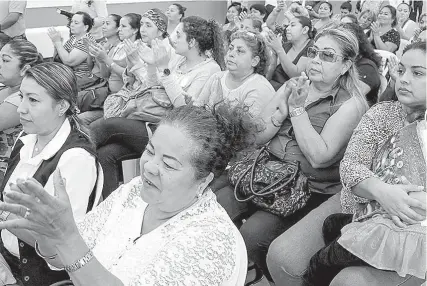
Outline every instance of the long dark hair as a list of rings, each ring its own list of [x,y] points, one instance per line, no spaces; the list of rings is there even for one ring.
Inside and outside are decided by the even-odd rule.
[[[222,70],[225,68],[224,57],[223,41],[221,29],[218,23],[214,20],[210,20],[208,21],[200,17],[196,16],[190,16],[183,19],[183,30],[187,37],[187,43],[193,38],[198,44],[200,53],[203,54],[207,51],[211,50],[214,60],[218,63]]]
[[[372,45],[369,41],[367,37],[362,28],[358,25],[354,23],[342,23],[339,25],[347,29],[348,29],[355,34],[358,39],[359,45],[359,54],[356,59],[356,61],[361,58],[365,58],[369,59],[374,62],[378,69],[381,65],[382,60],[380,54],[376,53]]]

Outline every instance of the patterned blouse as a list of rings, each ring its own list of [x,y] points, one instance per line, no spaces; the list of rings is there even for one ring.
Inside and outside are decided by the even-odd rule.
[[[114,192],[102,203],[85,217],[78,225],[81,234],[87,244],[93,251],[97,259],[105,268],[122,281],[124,285],[164,286],[173,285],[228,286],[243,285],[246,277],[247,259],[246,250],[243,239],[223,208],[217,203],[215,195],[211,191],[207,191],[197,202],[152,231],[141,236],[140,232],[147,203],[142,200],[140,196],[142,185],[141,178],[137,177]]]
[[[391,29],[384,34],[380,36],[381,40],[385,43],[390,42],[397,45],[396,52],[399,48],[400,44],[400,35],[398,31],[394,29]],[[374,39],[371,41],[371,42],[375,50],[376,48],[377,50]],[[369,33],[371,33],[370,31]]]
[[[340,174],[343,187],[341,195],[341,205],[344,213],[354,213],[356,210],[356,203],[368,203],[367,199],[357,196],[352,193],[351,188],[366,179],[373,177],[377,177],[372,170],[372,165],[375,157],[388,138],[404,127],[406,115],[400,102],[382,102],[375,105],[364,115],[354,132],[351,138],[340,166]]]

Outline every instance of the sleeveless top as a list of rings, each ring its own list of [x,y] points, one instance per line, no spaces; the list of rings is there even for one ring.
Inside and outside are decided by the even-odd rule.
[[[316,192],[328,194],[338,193],[341,189],[339,170],[339,165],[345,151],[345,147],[332,159],[335,163],[328,167],[324,168],[313,168],[301,150],[296,139],[292,124],[290,118],[286,118],[278,132],[268,145],[269,151],[274,155],[281,160],[295,160],[300,162],[301,170],[308,178],[310,190]],[[314,129],[320,134],[327,120],[339,109],[341,105],[351,97],[349,93],[343,89],[339,88],[332,91],[329,95],[309,104],[305,109],[308,114],[311,123]]]
[[[56,282],[69,279],[69,276],[66,271],[54,271],[49,268],[45,260],[38,256],[35,251],[34,246],[30,245],[19,239],[18,240],[20,259],[21,277],[19,277],[25,286],[46,285],[50,285]],[[62,155],[66,151],[73,148],[83,148],[97,159],[95,149],[88,140],[76,131],[72,129],[68,137],[63,145],[55,155],[49,159],[44,161],[36,172],[33,177],[44,187],[50,177],[53,174]],[[21,140],[18,140],[13,148],[6,173],[1,188],[2,191],[0,196],[3,201],[3,192],[5,185],[8,181],[14,170],[20,160],[20,151],[24,144]],[[89,198],[88,206],[87,213],[94,207],[96,194],[97,182],[96,182]],[[95,160],[98,174],[98,160]]]

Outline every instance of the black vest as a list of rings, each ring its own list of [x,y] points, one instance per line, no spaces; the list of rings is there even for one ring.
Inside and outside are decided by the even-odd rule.
[[[70,279],[66,271],[54,271],[49,268],[45,260],[39,257],[36,253],[33,245],[29,245],[18,238],[20,257],[20,263],[21,277],[18,278],[23,282],[25,286],[47,286],[59,281]],[[44,187],[49,178],[55,170],[60,159],[63,153],[68,150],[74,148],[82,148],[97,158],[95,149],[85,137],[76,131],[72,130],[63,145],[54,156],[47,160],[43,161],[33,177]],[[18,140],[13,148],[6,173],[1,188],[1,200],[3,200],[3,192],[4,188],[15,168],[20,160],[20,151],[23,145],[22,141]],[[87,211],[89,211],[94,207],[97,184],[97,180],[89,198]],[[96,160],[97,175],[98,173],[98,160]]]

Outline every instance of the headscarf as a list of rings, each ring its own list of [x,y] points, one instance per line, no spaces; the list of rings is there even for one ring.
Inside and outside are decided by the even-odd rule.
[[[156,8],[153,8],[144,13],[142,16],[143,17],[147,18],[154,22],[154,23],[160,31],[164,33],[167,31],[167,27],[168,19],[166,15],[163,12]]]

